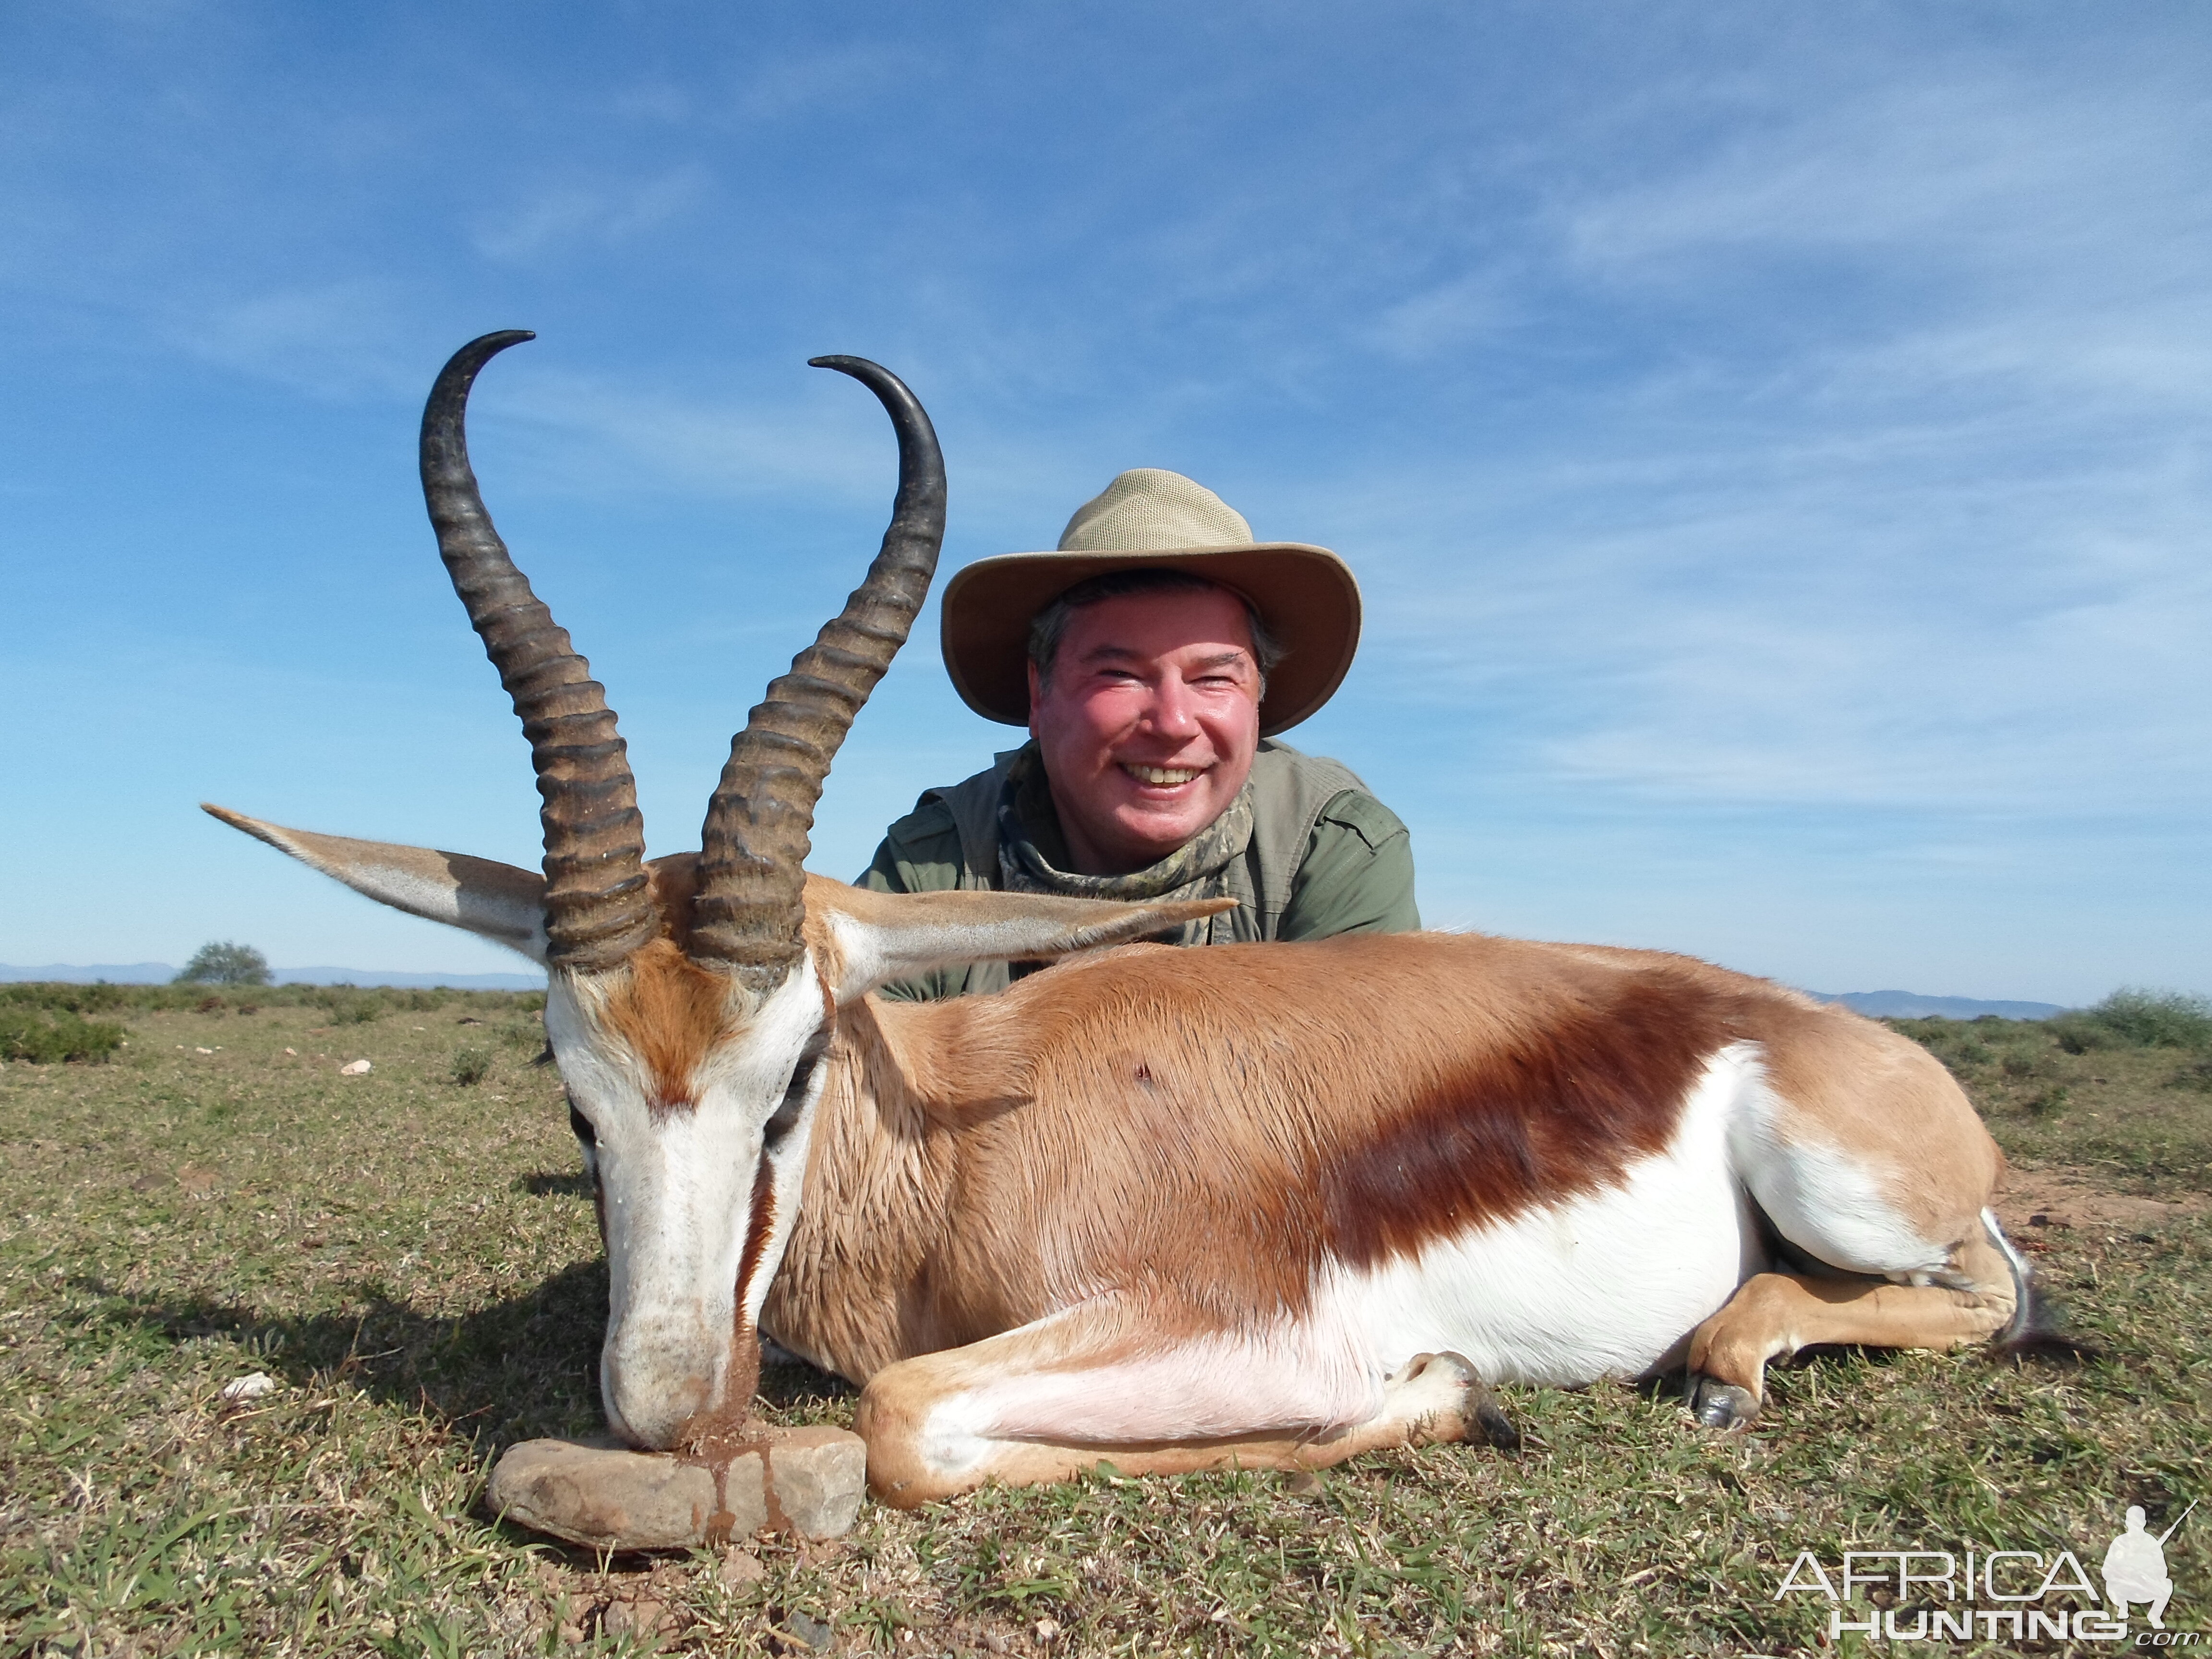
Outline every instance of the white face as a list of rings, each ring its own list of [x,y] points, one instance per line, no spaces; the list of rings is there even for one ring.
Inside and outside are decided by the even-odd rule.
[[[712,1048],[690,1079],[694,1105],[670,1108],[655,1101],[651,1072],[593,1014],[591,988],[555,974],[545,1024],[599,1201],[611,1270],[611,1313],[600,1363],[603,1400],[611,1428],[630,1443],[655,1449],[672,1446],[686,1421],[702,1411],[743,1413],[750,1406],[757,1365],[756,1322],[795,1219],[823,1068],[815,1064],[828,1044],[823,996],[810,961],[803,960],[736,1036]]]

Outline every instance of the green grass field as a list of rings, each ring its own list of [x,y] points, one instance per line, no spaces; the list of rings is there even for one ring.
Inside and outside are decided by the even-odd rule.
[[[986,1493],[913,1515],[868,1508],[848,1538],[823,1546],[765,1540],[734,1555],[605,1562],[499,1524],[480,1505],[489,1462],[516,1438],[599,1431],[593,1375],[606,1279],[556,1077],[529,1064],[541,1041],[530,999],[492,994],[162,994],[79,1009],[128,1031],[109,1063],[13,1061],[0,1070],[9,1172],[0,1231],[0,1651],[82,1655],[805,1651],[802,1643],[896,1653],[1776,1653],[1828,1650],[1826,1602],[1775,1591],[1801,1549],[1830,1566],[1849,1548],[2073,1550],[2092,1569],[2132,1502],[2160,1529],[2206,1487],[2212,1312],[2212,1097],[2202,1049],[2063,1044],[2052,1028],[1996,1022],[1906,1024],[1963,1077],[2039,1203],[2045,1225],[2007,1211],[2050,1290],[2105,1358],[2080,1370],[2002,1367],[1977,1355],[1824,1353],[1776,1372],[1767,1415],[1740,1437],[1696,1431],[1667,1389],[1501,1391],[1528,1445],[1517,1457],[1461,1446],[1364,1458],[1315,1480],[1237,1474]],[[2175,1629],[2212,1626],[2212,1506],[2169,1543]],[[848,1421],[853,1395],[832,1378],[787,1368],[764,1380],[785,1420]],[[259,1370],[276,1389],[227,1406],[223,1386]],[[2058,1651],[2003,1638],[1943,1651]]]

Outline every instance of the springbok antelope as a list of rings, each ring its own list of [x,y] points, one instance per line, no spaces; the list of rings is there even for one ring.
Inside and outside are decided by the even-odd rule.
[[[318,835],[208,810],[374,899],[510,945],[550,969],[546,1024],[593,1187],[611,1273],[600,1383],[611,1425],[637,1448],[694,1446],[751,1403],[762,1334],[864,1385],[857,1418],[878,1497],[906,1506],[999,1480],[1052,1480],[1108,1457],[1126,1472],[1327,1465],[1360,1450],[1483,1432],[1481,1379],[1576,1384],[1687,1365],[1691,1409],[1715,1427],[1754,1416],[1767,1361],[1815,1342],[1942,1347],[1996,1335],[2026,1311],[2025,1274],[1988,1209],[2002,1160],[1958,1087],[1921,1048],[1861,1018],[1761,981],[1670,954],[1431,933],[1282,945],[1107,951],[1218,905],[1120,905],[986,892],[884,896],[802,872],[813,810],[836,747],[909,629],[932,576],[945,513],[942,462],[927,416],[897,378],[862,359],[816,359],[869,386],[896,428],[901,473],[891,526],[862,586],[748,717],[708,809],[700,852],[645,861],[633,779],[603,690],[508,557],[483,505],[465,448],[465,404],[477,374],[519,331],[472,342],[439,375],[422,427],[422,477],[444,561],[526,728],[543,798],[544,874],[453,854]],[[940,964],[1080,953],[1000,995],[918,1006],[870,998],[871,987]]]

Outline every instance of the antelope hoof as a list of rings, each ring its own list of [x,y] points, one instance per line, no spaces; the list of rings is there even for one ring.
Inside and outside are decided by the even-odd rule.
[[[1455,1352],[1418,1354],[1390,1380],[1391,1385],[1419,1391],[1420,1395],[1446,1397],[1449,1402],[1420,1418],[1412,1443],[1482,1440],[1499,1450],[1517,1451],[1521,1437],[1469,1360]]]
[[[1759,1414],[1759,1402],[1749,1390],[1699,1373],[1692,1375],[1688,1404],[1699,1424],[1706,1427],[1719,1430],[1739,1430],[1748,1426]]]
[[[1522,1448],[1522,1438],[1517,1430],[1494,1401],[1486,1395],[1476,1407],[1475,1417],[1485,1439],[1494,1449],[1504,1453],[1518,1453]]]

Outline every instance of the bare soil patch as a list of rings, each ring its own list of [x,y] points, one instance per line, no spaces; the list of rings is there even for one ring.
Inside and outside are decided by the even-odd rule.
[[[2212,1198],[2202,1192],[2182,1192],[2163,1199],[2123,1191],[2081,1170],[2059,1168],[2014,1168],[2008,1170],[1995,1206],[2002,1224],[2011,1237],[2030,1247],[2056,1243],[2056,1236],[2075,1230],[2111,1234],[2154,1232],[2182,1218],[2201,1216],[2212,1210]]]

